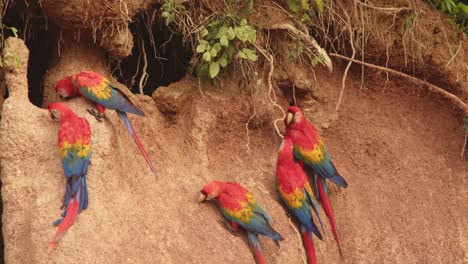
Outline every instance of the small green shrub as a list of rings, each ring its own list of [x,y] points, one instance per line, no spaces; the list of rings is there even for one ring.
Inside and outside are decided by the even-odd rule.
[[[14,65],[14,68],[17,69],[19,68],[21,63],[19,57],[15,54],[8,52],[6,52],[0,60],[0,67],[9,66]],[[18,31],[19,30],[14,27],[9,27],[2,24],[1,26],[2,28],[2,33],[3,33],[3,29],[7,29],[11,31],[11,32],[15,38],[18,38]],[[6,48],[3,45],[4,36],[2,35],[1,37],[2,49]]]
[[[433,3],[435,7],[445,13],[450,15],[455,23],[460,26],[461,26],[464,31],[468,30],[467,29],[468,23],[468,5],[463,3],[463,0],[432,0]]]
[[[197,75],[199,78],[210,79],[214,79],[219,76],[220,70],[230,64],[233,58],[238,58],[256,62],[258,58],[254,50],[249,47],[256,42],[256,30],[253,26],[249,25],[246,19],[236,16],[227,14],[213,19],[206,26],[202,26],[199,30],[199,42],[196,48],[196,52],[201,58],[201,62],[198,68]]]
[[[306,24],[307,25],[311,25],[312,23],[312,17],[314,16],[313,11],[314,10],[310,7],[309,0],[284,0],[288,6],[289,10],[296,16],[298,17],[301,22]],[[322,0],[315,0],[314,2],[319,12],[323,12],[324,7],[323,2]]]
[[[181,14],[186,12],[186,8],[185,7],[180,0],[169,0],[164,3],[161,8],[162,13],[161,14],[165,21],[166,26],[168,26],[172,23],[176,21],[175,20],[177,14]]]

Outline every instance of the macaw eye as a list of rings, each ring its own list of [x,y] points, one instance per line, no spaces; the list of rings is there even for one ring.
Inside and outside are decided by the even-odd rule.
[[[54,121],[55,120],[59,120],[60,118],[60,113],[55,110],[52,110],[50,111],[51,117]]]

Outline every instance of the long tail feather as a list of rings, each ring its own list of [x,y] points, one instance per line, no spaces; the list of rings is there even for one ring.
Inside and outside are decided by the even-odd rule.
[[[312,237],[312,233],[311,231],[306,229],[307,228],[300,228],[302,229],[301,232],[303,240],[303,243],[306,251],[308,262],[310,264],[316,264],[316,256],[313,242]]]
[[[266,261],[262,254],[261,249],[260,242],[257,234],[249,232],[247,232],[249,244],[255,259],[256,264],[266,264]]]
[[[116,110],[117,113],[124,123],[128,131],[138,146],[144,157],[152,172],[157,176],[156,170],[155,169],[145,149],[139,139],[126,113]]]
[[[321,228],[322,231],[325,236],[325,233],[323,223],[319,212],[317,203],[313,196],[313,194],[309,195],[307,195],[310,203],[319,221]],[[322,239],[322,237],[319,232],[318,238]],[[318,233],[318,229],[317,227],[317,231]],[[313,233],[317,234],[316,232]],[[315,223],[314,224],[315,226]]]
[[[81,192],[81,188],[80,186],[76,196],[71,198],[71,194],[68,203],[67,212],[63,220],[61,221],[57,231],[54,237],[49,246],[50,250],[53,250],[57,245],[60,240],[71,226],[72,226],[78,214],[79,209],[80,205],[80,198],[82,194]]]
[[[327,188],[326,183],[320,176],[318,177],[317,178],[317,185],[324,210],[329,219],[329,222],[332,228],[332,231],[335,239],[338,245],[339,250],[341,255],[343,256],[343,254],[339,237],[337,228],[336,223],[331,205],[328,195],[328,191]]]

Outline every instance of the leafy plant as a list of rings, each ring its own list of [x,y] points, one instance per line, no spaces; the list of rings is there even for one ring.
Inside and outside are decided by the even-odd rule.
[[[162,14],[161,14],[165,21],[166,26],[170,25],[171,23],[175,22],[175,20],[176,14],[180,14],[186,12],[186,10],[185,6],[183,6],[181,1],[179,0],[169,0],[164,3],[161,8]]]
[[[249,25],[245,18],[242,19],[237,16],[229,15],[226,15],[216,18],[206,25],[201,27],[199,35],[200,39],[195,51],[201,58],[201,64],[198,70],[197,74],[199,78],[205,78],[214,79],[218,76],[221,69],[226,67],[231,62],[233,58],[237,58],[244,59],[249,61],[256,62],[258,58],[254,50],[248,47],[256,42],[256,29]]]
[[[21,63],[19,58],[17,55],[10,52],[6,52],[0,60],[0,67],[9,66],[14,65],[14,68],[17,69],[20,67]],[[14,27],[9,27],[2,24],[1,26],[3,31],[4,28],[10,30],[14,37],[17,38],[18,38],[18,29],[17,29]],[[3,34],[2,36],[2,46],[3,44]],[[5,48],[9,48],[7,47],[2,47]]]
[[[463,3],[465,1],[461,0],[432,0],[432,3],[433,1],[435,7],[445,13],[449,14],[452,18],[455,23],[462,27],[465,31],[467,30],[468,22],[468,5]]]
[[[293,12],[299,19],[302,22],[306,24],[310,24],[312,23],[313,11],[309,4],[309,0],[284,0],[288,6],[289,10]],[[323,2],[323,0],[314,0],[316,7],[320,13],[323,12],[324,7]]]

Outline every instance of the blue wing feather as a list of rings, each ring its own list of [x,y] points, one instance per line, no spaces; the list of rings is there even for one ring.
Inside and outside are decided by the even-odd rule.
[[[141,116],[144,116],[144,113],[133,104],[125,94],[116,87],[108,86],[103,89],[110,89],[110,96],[108,99],[104,99],[98,98],[94,92],[86,87],[82,86],[80,89],[81,94],[89,100],[99,104],[108,109],[117,110],[130,113]]]

